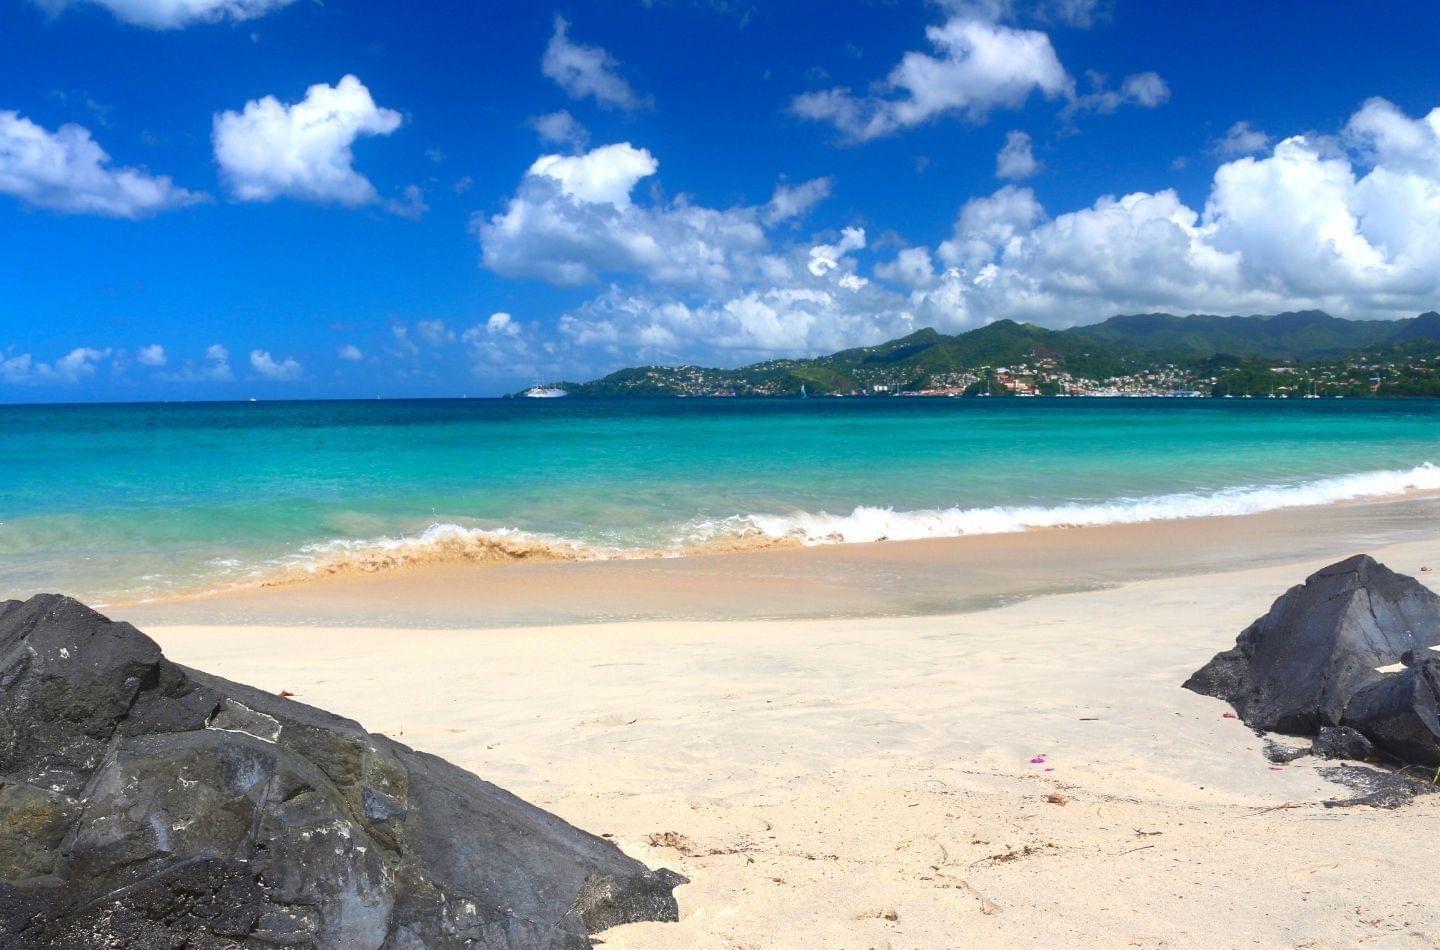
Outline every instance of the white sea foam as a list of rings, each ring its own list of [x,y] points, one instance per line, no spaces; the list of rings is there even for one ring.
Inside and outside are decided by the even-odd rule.
[[[1440,468],[1427,463],[1409,470],[1358,473],[1293,484],[1243,486],[1205,493],[1182,493],[1059,505],[911,510],[862,506],[845,515],[800,511],[784,514],[748,514],[694,524],[672,545],[620,547],[509,528],[483,529],[448,523],[434,524],[414,536],[334,540],[304,547],[261,572],[261,583],[283,583],[342,572],[372,573],[403,566],[463,562],[564,561],[683,556],[687,554],[753,550],[776,546],[834,544],[1014,533],[1033,529],[1139,523],[1216,516],[1242,516],[1283,509],[1401,496],[1417,492],[1440,491]]]
[[[1037,506],[938,509],[899,511],[889,508],[861,506],[846,515],[801,511],[783,515],[747,514],[704,526],[699,534],[712,536],[756,534],[775,540],[789,540],[808,545],[918,539],[1021,532],[1029,529],[1124,524],[1218,516],[1244,516],[1269,511],[1440,490],[1440,469],[1428,463],[1409,470],[1364,472],[1300,483],[1237,487],[1206,493],[1179,493],[1093,503],[1072,503],[1049,507]]]

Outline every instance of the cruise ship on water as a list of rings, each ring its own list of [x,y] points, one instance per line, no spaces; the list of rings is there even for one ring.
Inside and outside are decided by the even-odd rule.
[[[523,395],[527,398],[546,399],[567,397],[568,393],[565,389],[552,386],[539,386],[537,385],[525,391]]]

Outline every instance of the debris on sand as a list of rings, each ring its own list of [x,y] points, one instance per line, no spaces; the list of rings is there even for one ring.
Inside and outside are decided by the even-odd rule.
[[[703,853],[695,848],[692,841],[684,834],[672,831],[666,831],[650,834],[647,840],[652,847],[673,849],[687,856],[696,856]]]
[[[703,848],[697,845],[684,834],[673,831],[651,833],[646,840],[652,847],[672,849],[685,856],[694,858],[701,857],[741,854],[755,849],[749,846],[726,848]]]
[[[1053,853],[1059,850],[1057,845],[1049,842],[1038,845],[1025,845],[1018,849],[1012,847],[1003,852],[993,854],[972,863],[970,867],[978,867],[1009,863],[1023,859],[1047,853]]]

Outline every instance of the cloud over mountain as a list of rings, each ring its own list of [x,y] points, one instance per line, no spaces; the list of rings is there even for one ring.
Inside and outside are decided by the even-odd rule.
[[[488,264],[562,283],[609,274],[615,285],[564,315],[558,328],[570,359],[708,359],[718,362],[815,352],[878,341],[927,324],[954,331],[1006,317],[1062,326],[1134,311],[1268,312],[1311,306],[1353,316],[1402,315],[1429,308],[1440,294],[1440,110],[1414,120],[1385,100],[1371,100],[1334,136],[1291,136],[1263,154],[1232,159],[1218,167],[1204,205],[1191,208],[1174,189],[1100,196],[1086,207],[1051,215],[1031,189],[1012,185],[962,203],[950,236],[933,247],[913,246],[884,257],[857,227],[807,241],[766,231],[778,219],[763,207],[717,210],[682,203],[641,206],[632,199],[633,186],[652,171],[648,152],[626,145],[630,171],[581,198],[534,168],[505,213],[478,225]]]

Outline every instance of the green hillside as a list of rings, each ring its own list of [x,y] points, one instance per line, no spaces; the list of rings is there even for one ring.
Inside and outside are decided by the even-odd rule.
[[[1434,386],[1425,362],[1440,343],[1440,312],[1397,321],[1346,320],[1315,310],[1262,316],[1173,315],[1160,313],[1116,316],[1098,324],[1056,330],[1004,319],[961,334],[946,335],[929,328],[875,346],[851,349],[811,359],[774,360],[733,369],[692,366],[649,366],[623,369],[592,382],[559,384],[577,397],[760,396],[846,394],[910,392],[940,389],[957,389],[1000,394],[996,380],[1020,378],[1042,393],[1152,387],[1158,391],[1183,389],[1263,395],[1300,389],[1296,381],[1324,368],[1326,384],[1334,390],[1358,395],[1376,390],[1373,374],[1391,374],[1391,391],[1429,392]]]

